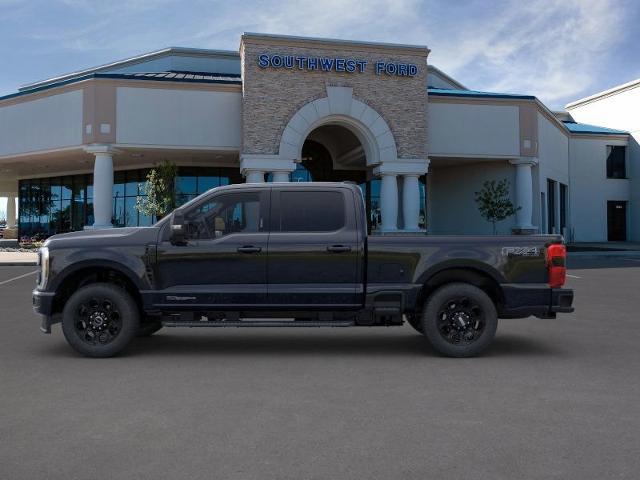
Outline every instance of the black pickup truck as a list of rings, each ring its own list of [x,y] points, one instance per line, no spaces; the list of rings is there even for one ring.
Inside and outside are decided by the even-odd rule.
[[[69,345],[86,356],[105,357],[117,354],[136,336],[148,336],[163,327],[380,326],[402,325],[404,320],[421,333],[439,353],[460,358],[478,354],[490,344],[496,332],[498,318],[555,317],[557,312],[572,312],[573,290],[564,289],[566,251],[560,235],[488,236],[368,235],[363,197],[358,187],[348,183],[268,183],[234,185],[216,188],[187,203],[151,227],[90,230],[52,236],[38,253],[41,270],[33,297],[34,310],[43,315],[42,330],[50,334],[52,324],[60,322]]]

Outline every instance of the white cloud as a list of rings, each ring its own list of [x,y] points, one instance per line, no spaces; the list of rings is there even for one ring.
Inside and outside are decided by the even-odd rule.
[[[607,59],[607,55],[623,37],[622,33],[626,19],[626,12],[618,3],[611,0],[530,0],[525,3],[515,3],[502,10],[501,15],[486,23],[468,23],[463,34],[453,39],[451,47],[443,49],[443,55],[435,54],[442,68],[463,76],[462,81],[474,87],[490,90],[511,92],[532,93],[555,107],[559,106],[559,102],[589,92],[597,80],[598,67]]]
[[[217,38],[220,32],[232,30],[237,32],[248,31],[308,36],[336,37],[350,39],[374,39],[383,40],[389,37],[394,37],[402,30],[401,25],[410,19],[413,24],[416,20],[415,15],[420,2],[413,0],[340,0],[306,1],[286,0],[263,4],[255,8],[247,8],[247,4],[235,4],[231,9],[215,12],[211,20],[195,34],[195,38],[206,40]],[[235,38],[232,41],[236,46],[239,40]]]
[[[554,107],[594,90],[598,76],[607,73],[604,67],[613,48],[626,37],[625,27],[635,6],[630,0],[479,0],[456,1],[450,0],[272,0],[249,2],[243,1],[113,0],[106,2],[91,0],[59,0],[54,4],[69,17],[33,25],[24,35],[48,52],[64,50],[96,53],[97,63],[171,45],[234,49],[238,48],[240,33],[246,31],[420,44],[427,44],[432,50],[430,61],[471,88],[534,94]],[[90,65],[75,65],[71,70]],[[32,14],[36,19],[39,12],[35,9]]]
[[[237,48],[237,35],[243,30],[276,33],[425,44],[433,50],[430,61],[472,88],[537,95],[556,109],[562,102],[592,91],[596,82],[597,67],[622,38],[628,10],[616,0],[516,0],[497,2],[448,2],[444,9],[441,2],[421,2],[410,0],[373,0],[365,2],[356,0],[298,1],[288,0],[283,2],[267,3],[251,10],[241,3],[216,15],[193,35],[193,40],[214,48],[224,41],[227,48]]]

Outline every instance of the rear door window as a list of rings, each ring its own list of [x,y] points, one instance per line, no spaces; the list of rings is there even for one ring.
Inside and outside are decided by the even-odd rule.
[[[344,197],[341,192],[329,191],[281,191],[280,196],[280,232],[329,232],[339,230],[345,226],[345,218]]]

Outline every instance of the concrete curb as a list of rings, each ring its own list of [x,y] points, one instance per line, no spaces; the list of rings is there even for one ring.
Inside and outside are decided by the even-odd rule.
[[[577,257],[627,257],[640,258],[640,251],[636,250],[623,250],[621,251],[595,251],[573,252],[568,252],[568,258]]]
[[[22,262],[16,261],[18,262],[0,262],[0,267],[5,266],[37,266],[37,262],[30,262],[24,261],[26,262]]]

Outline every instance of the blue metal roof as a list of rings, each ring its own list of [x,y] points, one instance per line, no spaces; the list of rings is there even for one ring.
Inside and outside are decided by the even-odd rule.
[[[114,74],[121,78],[144,79],[172,81],[202,81],[218,83],[241,83],[241,78],[239,74],[226,74],[203,72],[196,72],[171,70],[166,72],[139,72],[120,74]],[[114,75],[112,74],[102,74],[98,73],[97,76]]]
[[[168,72],[132,73],[94,73],[33,88],[0,97],[0,101],[7,99],[19,97],[46,90],[95,78],[161,81],[195,83],[224,84],[242,84],[240,75],[192,72],[184,72],[170,71]]]
[[[469,90],[446,89],[434,88],[428,87],[428,95],[444,96],[465,97],[490,98],[501,98],[522,99],[533,100],[537,97],[531,95],[513,94],[507,93],[489,92]]]
[[[603,127],[580,123],[568,121],[563,121],[564,125],[568,128],[571,133],[588,134],[620,135],[625,135],[630,133],[623,130],[619,130]]]

